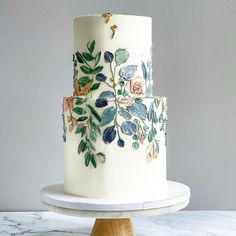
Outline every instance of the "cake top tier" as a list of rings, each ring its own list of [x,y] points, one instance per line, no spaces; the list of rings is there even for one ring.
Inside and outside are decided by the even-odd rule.
[[[107,13],[100,15],[95,15],[81,16],[74,18],[74,78],[74,95],[92,97],[96,98],[100,96],[102,92],[111,92],[116,97],[139,97],[152,96],[152,81],[151,52],[152,44],[151,21],[151,17],[141,16],[122,15],[116,14]]]

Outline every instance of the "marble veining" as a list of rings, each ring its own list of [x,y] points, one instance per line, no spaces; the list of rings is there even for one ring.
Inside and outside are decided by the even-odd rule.
[[[174,214],[165,215],[153,217],[141,217],[132,219],[137,235],[138,236],[155,236],[159,235],[166,236],[185,236],[189,235],[194,236],[236,236],[236,211],[181,211]],[[42,235],[47,236],[73,235],[88,236],[92,228],[95,219],[87,218],[81,218],[61,215],[50,212],[0,212],[0,236],[12,236],[25,235],[27,236],[32,235],[37,236]]]

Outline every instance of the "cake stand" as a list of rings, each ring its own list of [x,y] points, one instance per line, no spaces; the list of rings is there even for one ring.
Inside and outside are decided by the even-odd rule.
[[[160,200],[154,200],[146,201],[134,200],[130,201],[124,200],[97,199],[72,196],[64,193],[64,188],[63,184],[50,185],[41,190],[41,200],[48,210],[58,213],[72,216],[97,218],[96,219],[90,236],[132,236],[136,235],[130,217],[147,216],[152,216],[176,212],[182,209],[188,205],[190,197],[190,191],[189,187],[183,184],[171,181],[167,181],[167,192],[165,198]]]

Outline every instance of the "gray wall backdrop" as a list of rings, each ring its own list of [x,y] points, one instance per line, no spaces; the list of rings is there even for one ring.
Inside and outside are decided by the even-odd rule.
[[[236,126],[236,0],[144,0],[140,1],[128,0],[89,0],[85,1],[73,0],[28,0],[0,0],[0,125],[0,210],[32,210],[43,209],[39,199],[39,191],[43,186],[63,181],[63,151],[61,109],[62,96],[72,94],[72,20],[75,15],[109,12],[128,14],[147,15],[153,17],[153,29],[155,94],[168,96],[169,129],[168,138],[168,178],[188,184],[192,191],[191,202],[187,209],[213,209],[236,210]]]

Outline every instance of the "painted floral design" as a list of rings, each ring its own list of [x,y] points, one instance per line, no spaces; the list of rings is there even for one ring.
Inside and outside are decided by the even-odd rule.
[[[74,69],[73,82],[74,92],[74,96],[85,96],[89,94],[91,92],[98,89],[100,85],[99,81],[95,81],[95,77],[103,70],[103,66],[100,66],[99,64],[101,56],[101,51],[100,51],[96,53],[94,51],[96,44],[94,40],[92,42],[88,42],[87,47],[88,51],[80,53],[81,52],[77,52],[73,55]],[[80,70],[80,71],[83,75],[84,76],[78,77],[78,66]]]
[[[90,165],[90,162],[96,169],[97,163],[97,159],[103,162],[105,161],[105,154],[101,152],[97,152],[95,145],[97,138],[101,133],[100,126],[101,118],[94,108],[87,103],[87,99],[85,96],[94,91],[98,89],[100,85],[100,81],[95,79],[95,78],[99,77],[100,72],[104,69],[99,64],[101,56],[101,51],[95,53],[95,48],[96,44],[94,40],[92,42],[88,42],[87,47],[87,51],[81,53],[77,52],[73,55],[74,69],[73,81],[74,93],[74,97],[64,98],[63,105],[63,127],[64,131],[63,138],[66,142],[66,134],[67,130],[65,124],[65,112],[70,113],[66,118],[69,125],[68,127],[68,131],[73,132],[80,135],[81,139],[78,146],[78,154],[84,153],[85,163],[86,167]],[[80,70],[81,77],[78,77],[78,66]]]
[[[157,97],[156,97],[149,107],[148,115],[147,117],[148,119],[151,123],[151,127],[148,133],[148,142],[149,140],[148,153],[147,160],[150,161],[153,159],[157,159],[159,152],[159,141],[157,138],[157,136],[158,130],[156,130],[155,125],[156,124],[159,122],[161,126],[160,128],[160,132],[164,131],[166,137],[167,133],[167,125],[168,121],[166,113],[167,108],[165,107],[166,105],[165,101],[163,101],[163,98]],[[157,117],[157,111],[159,106],[161,106],[161,113],[159,117]]]
[[[146,64],[142,61],[140,65],[128,64],[130,55],[127,49],[118,48],[115,52],[106,51],[102,54],[101,52],[95,52],[95,40],[87,44],[88,52],[77,52],[73,55],[74,67],[73,85],[74,87],[74,97],[65,98],[63,104],[64,140],[66,142],[66,133],[65,118],[68,123],[68,131],[80,135],[80,141],[78,147],[78,154],[84,153],[85,165],[88,166],[91,164],[96,168],[98,159],[105,162],[105,155],[101,152],[97,152],[95,145],[98,137],[101,136],[104,143],[109,144],[115,141],[120,148],[126,147],[125,141],[127,136],[132,139],[132,149],[136,150],[147,141],[149,143],[147,149],[148,155],[146,160],[150,161],[157,158],[159,151],[159,141],[157,137],[159,132],[164,132],[166,135],[167,122],[165,102],[160,98],[155,98],[148,107],[143,102],[142,97],[152,95],[151,62],[151,58]],[[101,92],[95,102],[94,106],[88,104],[86,96],[99,88],[101,83],[107,85],[107,90]],[[103,69],[106,65],[110,70],[109,74],[104,74]],[[102,58],[105,63],[102,67],[99,63]],[[102,109],[102,115],[98,114],[97,109]],[[162,110],[159,117],[156,116],[159,113],[160,105]],[[142,75],[138,74],[141,69]],[[67,117],[64,116],[67,111]],[[82,73],[81,77],[77,76]],[[160,126],[160,130],[156,129]]]
[[[131,80],[127,83],[126,82],[125,91],[131,96],[144,96],[146,91],[145,92],[146,88],[146,86],[145,88],[146,83],[143,77],[139,76],[137,76]]]
[[[154,159],[157,155],[159,147],[159,143],[156,139],[157,131],[154,125],[158,122],[155,120],[156,112],[153,116],[154,108],[152,103],[150,108],[148,109],[141,99],[146,93],[147,80],[150,80],[150,72],[149,67],[150,63],[146,65],[142,62],[141,67],[143,72],[143,76],[137,75],[137,71],[138,65],[122,65],[128,62],[129,56],[129,52],[125,49],[117,49],[114,54],[108,50],[104,54],[104,61],[109,64],[110,71],[110,75],[99,74],[97,80],[106,84],[109,90],[102,92],[97,100],[95,104],[98,109],[102,108],[104,109],[100,125],[102,126],[107,126],[103,133],[103,139],[104,143],[108,144],[112,142],[117,138],[117,145],[121,147],[125,147],[124,135],[132,137],[133,141],[132,147],[135,151],[143,144],[145,139],[148,138],[149,145],[148,150],[148,159]],[[152,123],[151,128],[146,124],[146,120]],[[119,121],[118,116],[122,117],[124,121],[123,122]],[[113,98],[112,100],[108,100],[108,98]],[[110,80],[106,79],[111,76]],[[112,107],[111,103],[115,103]],[[109,102],[109,106],[107,109],[108,104]],[[157,106],[155,106],[156,110]]]

